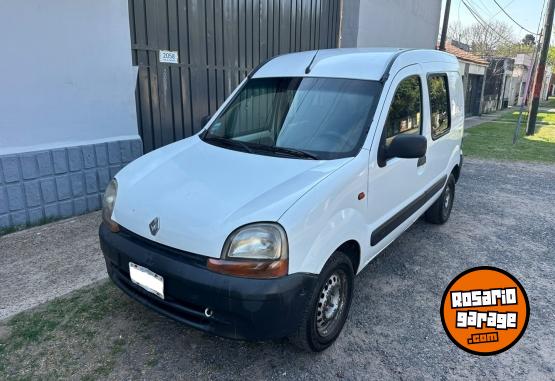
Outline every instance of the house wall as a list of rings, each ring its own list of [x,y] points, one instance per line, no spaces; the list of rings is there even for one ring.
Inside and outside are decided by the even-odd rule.
[[[440,26],[441,0],[343,0],[343,16],[341,32],[341,47],[396,47],[419,48],[435,48]]]
[[[202,118],[214,113],[251,70],[271,57],[292,52],[331,48],[337,48],[341,0],[311,0],[249,1],[225,0],[183,1],[169,0],[161,7],[158,0],[145,1],[130,1],[132,52],[133,64],[138,66],[137,100],[139,113],[139,128],[146,152],[195,134],[203,127]],[[159,50],[173,50],[179,58],[173,63],[159,63]]]
[[[548,66],[550,67],[546,67],[545,72],[544,80],[542,86],[541,94],[540,99],[543,100],[547,100],[549,96],[549,89],[551,81],[552,75],[552,67]]]
[[[45,219],[71,216],[100,208],[100,195],[107,182],[123,165],[141,154],[142,148],[138,134],[134,93],[137,70],[131,64],[128,6],[127,0],[102,1],[92,0],[2,0],[0,4],[0,32],[4,59],[0,60],[0,129],[0,229],[9,226],[37,223]]]

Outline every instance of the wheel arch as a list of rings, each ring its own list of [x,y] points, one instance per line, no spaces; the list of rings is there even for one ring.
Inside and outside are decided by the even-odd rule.
[[[455,179],[455,182],[458,182],[460,175],[460,166],[459,164],[455,164],[455,165],[451,171],[451,175],[452,173]]]
[[[339,246],[335,251],[340,252],[346,255],[350,260],[353,266],[353,273],[357,274],[360,266],[361,258],[361,247],[358,241],[354,240],[355,239],[350,239]]]

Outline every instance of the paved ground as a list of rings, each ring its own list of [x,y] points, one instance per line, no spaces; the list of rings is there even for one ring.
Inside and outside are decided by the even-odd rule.
[[[492,113],[484,114],[477,116],[472,116],[465,119],[464,125],[465,129],[471,128],[479,125],[486,122],[496,121],[500,118],[505,114],[514,112],[519,110],[518,106],[513,108],[501,110]],[[515,124],[511,121],[506,123]],[[525,124],[525,119],[523,119]]]
[[[2,292],[0,300],[0,320],[74,290],[106,277],[106,273],[103,260],[99,253],[100,249],[96,232],[100,223],[100,213],[96,212],[42,226],[36,227],[0,237],[0,288]]]
[[[500,120],[500,118],[506,114],[518,112],[520,111],[520,107],[515,106],[513,107],[496,111],[496,112],[485,114],[478,116],[472,116],[465,119],[464,125],[465,129],[471,128],[477,126],[486,122],[490,122],[494,121],[498,123],[503,123],[507,124],[516,125],[516,120]],[[555,108],[550,108],[540,107],[538,112],[555,113]],[[525,129],[527,121],[527,116],[523,115],[521,122]],[[535,124],[542,125],[548,125],[552,124],[552,123],[539,120]],[[527,113],[527,107],[522,111]]]
[[[555,166],[531,164],[504,163],[467,159],[457,190],[457,198],[450,223],[440,227],[418,222],[366,268],[356,280],[355,297],[349,319],[338,342],[323,354],[300,353],[286,341],[258,343],[245,343],[212,337],[168,320],[129,300],[115,288],[109,292],[117,303],[104,317],[81,323],[97,335],[91,335],[90,345],[73,349],[71,339],[50,339],[48,353],[65,354],[82,362],[72,376],[77,378],[101,352],[105,352],[104,344],[116,339],[118,346],[113,352],[114,360],[104,377],[110,379],[263,379],[425,379],[454,378],[523,379],[538,380],[555,378],[555,259]],[[463,270],[479,265],[492,265],[508,270],[520,280],[528,294],[531,306],[531,319],[524,337],[509,351],[493,357],[474,356],[462,351],[449,341],[441,326],[439,309],[442,293],[451,279]],[[31,289],[37,300],[68,290],[72,277],[81,273],[66,265],[59,268],[48,260],[49,255],[38,254],[45,261],[17,257],[37,255],[36,247],[47,253],[55,251],[76,262],[78,267],[92,269],[91,280],[103,276],[96,240],[96,215],[15,234],[0,239],[2,306],[9,294],[9,303],[13,304],[12,292],[23,293]],[[13,269],[27,268],[26,275],[15,278],[18,287],[13,287],[3,278],[14,270],[6,271],[6,264]],[[34,266],[50,272],[49,279],[38,278],[38,289],[28,280]],[[57,361],[55,356],[28,367],[48,367],[48,361]],[[48,239],[43,236],[52,231],[58,232]],[[61,240],[71,236],[70,246]]]

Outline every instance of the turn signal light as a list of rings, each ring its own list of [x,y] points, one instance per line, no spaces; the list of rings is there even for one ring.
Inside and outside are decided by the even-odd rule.
[[[288,271],[288,259],[272,261],[233,260],[209,259],[207,266],[211,271],[217,272],[223,274],[247,278],[268,279],[281,277],[287,275]]]

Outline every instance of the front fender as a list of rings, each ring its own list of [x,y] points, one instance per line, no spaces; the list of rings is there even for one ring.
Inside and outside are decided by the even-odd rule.
[[[358,200],[358,195],[362,192],[367,193],[368,179],[368,151],[363,150],[356,158],[329,176],[304,195],[280,217],[279,221],[287,232],[289,245],[289,273],[295,273],[299,272],[319,274],[326,262],[336,249],[344,243],[351,240],[356,241],[363,250],[362,257],[366,256],[363,249],[368,246],[369,238],[368,226],[365,218],[367,206],[367,199]]]
[[[314,239],[308,250],[307,254],[303,259],[300,267],[307,270],[307,272],[319,274],[330,256],[342,245],[348,241],[356,241],[360,247],[364,247],[364,243],[368,234],[365,224],[364,216],[357,210],[351,208],[339,211],[327,221],[320,232]],[[357,268],[354,273],[358,272]]]

